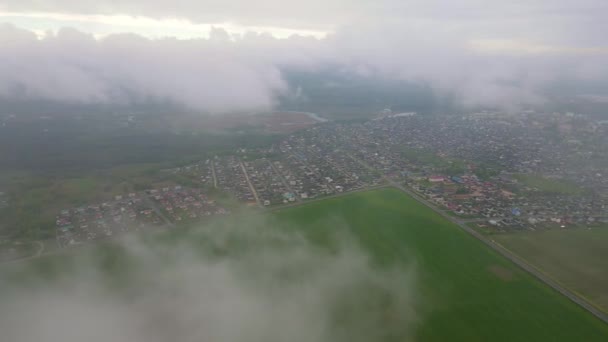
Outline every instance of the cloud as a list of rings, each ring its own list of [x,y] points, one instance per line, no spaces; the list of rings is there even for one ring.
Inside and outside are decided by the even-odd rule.
[[[575,5],[565,2],[525,4],[501,3],[497,9],[482,6],[480,1],[468,0],[455,4],[439,1],[402,3],[388,0],[377,4],[346,4],[344,20],[336,24],[332,33],[321,39],[294,35],[284,39],[278,39],[269,34],[257,33],[234,34],[216,26],[205,39],[152,39],[136,34],[112,34],[100,39],[73,29],[62,29],[38,39],[30,32],[10,26],[0,27],[0,46],[11,53],[0,55],[0,96],[13,99],[44,99],[69,103],[115,103],[170,102],[200,111],[213,112],[245,112],[274,108],[281,97],[294,92],[299,85],[288,84],[285,75],[290,71],[335,70],[368,78],[414,82],[430,86],[438,97],[452,98],[458,104],[471,107],[482,106],[511,109],[550,102],[555,95],[550,92],[560,84],[572,84],[571,89],[586,88],[586,92],[601,95],[608,76],[604,61],[608,52],[608,41],[595,30],[604,24],[595,12],[604,8],[603,2],[583,1]],[[6,4],[6,8],[26,10],[53,10],[80,13],[123,13],[152,15],[153,10],[168,9],[165,2],[152,2],[149,8],[138,1],[125,2],[115,6],[102,1],[85,11],[80,3],[56,1],[41,3]],[[219,15],[218,20],[229,20],[219,14],[231,12],[239,22],[248,22],[249,2],[231,7],[213,2],[198,3],[181,1],[167,15],[196,20],[197,9],[205,7],[210,15]],[[287,6],[279,6],[261,16],[259,24],[281,25],[280,17]],[[333,6],[341,2],[331,2],[319,17],[313,16],[308,26],[322,27],[325,16],[341,17]],[[313,12],[321,3],[299,3],[290,8],[295,14],[300,5]],[[301,94],[306,97],[307,90],[302,88]]]
[[[604,0],[582,0],[574,2],[569,0],[503,1],[463,0],[389,0],[367,1],[333,0],[329,1],[317,0],[302,1],[292,0],[262,0],[253,2],[242,0],[180,0],[176,1],[156,0],[124,0],[120,1],[102,0],[97,1],[91,0],[4,0],[0,6],[0,10],[26,12],[53,12],[57,13],[143,16],[157,18],[181,18],[200,23],[215,23],[230,22],[248,26],[271,26],[301,29],[333,30],[362,21],[375,21],[379,23],[390,21],[429,21],[435,24],[463,31],[481,38],[509,39],[514,38],[542,39],[547,44],[555,45],[556,41],[583,44],[607,43],[604,33],[607,27],[604,18],[608,5]]]
[[[42,340],[51,342],[102,341],[130,342],[193,341],[241,342],[262,341],[266,342],[293,341],[324,342],[347,341],[351,342],[380,340],[385,336],[400,336],[400,340],[412,338],[421,316],[421,297],[416,288],[415,275],[412,267],[382,268],[374,265],[369,255],[357,246],[351,236],[340,234],[333,237],[334,247],[329,249],[314,245],[281,223],[256,216],[240,217],[231,221],[205,227],[178,236],[142,239],[132,237],[110,250],[79,251],[78,258],[62,258],[56,275],[48,279],[31,278],[29,282],[23,280],[23,273],[16,282],[5,281],[3,285],[0,329],[5,340],[15,342]]]
[[[515,109],[528,105],[540,105],[552,100],[552,94],[548,89],[562,82],[578,84],[608,80],[608,73],[602,60],[608,56],[608,49],[600,48],[593,49],[568,47],[537,46],[533,44],[514,45],[475,41],[461,31],[448,26],[433,26],[426,22],[388,22],[377,25],[373,23],[348,27],[328,37],[325,42],[338,64],[357,72],[370,75],[379,75],[384,78],[416,81],[430,85],[438,96],[453,96],[458,104],[467,107],[483,106]]]
[[[272,107],[275,96],[287,89],[276,66],[241,53],[230,43],[216,39],[217,34],[209,40],[178,41],[174,39],[152,40],[131,34],[113,35],[101,40],[72,29],[63,29],[40,40],[26,31],[3,25],[0,29],[0,44],[4,51],[11,51],[0,56],[0,95],[11,99],[42,99],[70,103],[127,103],[147,101],[151,99],[176,103],[190,108],[214,112],[239,111]]]
[[[286,2],[279,0],[263,0],[254,2],[238,0],[212,0],[196,1],[192,0],[166,1],[147,1],[141,0],[119,1],[102,1],[98,2],[89,0],[77,1],[65,0],[35,1],[22,2],[14,1],[4,1],[0,6],[0,10],[26,12],[30,11],[45,12],[57,12],[77,14],[99,14],[106,15],[125,14],[135,16],[145,16],[155,18],[186,18],[194,22],[212,23],[233,22],[245,25],[262,26],[273,26],[304,29],[320,29],[332,27],[336,22],[335,13],[342,13],[343,18],[349,17],[349,12],[355,14],[350,1],[340,0],[325,2],[317,0],[307,1],[294,1]]]

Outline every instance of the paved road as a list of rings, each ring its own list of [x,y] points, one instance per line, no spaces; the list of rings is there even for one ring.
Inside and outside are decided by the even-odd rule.
[[[412,191],[398,184],[391,184],[395,187],[405,192],[412,197],[425,204],[449,220],[455,223],[461,228],[515,264],[569,299],[582,307],[603,321],[608,323],[608,315],[596,307],[585,299],[566,288],[553,279],[542,272],[493,240],[487,238],[483,235],[468,226],[462,221],[436,209],[434,205],[423,199]]]
[[[212,176],[213,180],[214,188],[217,188],[217,180],[215,168],[214,162],[215,161],[211,160],[211,166]]]

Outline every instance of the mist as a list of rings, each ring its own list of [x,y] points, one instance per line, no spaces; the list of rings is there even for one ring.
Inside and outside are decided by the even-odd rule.
[[[432,21],[416,20],[406,21],[377,19],[352,22],[339,27],[322,39],[294,35],[284,40],[262,33],[231,34],[219,27],[212,30],[208,38],[192,39],[163,38],[154,40],[134,33],[114,34],[99,38],[75,29],[66,28],[40,35],[12,25],[0,25],[0,48],[7,53],[0,55],[0,98],[24,102],[42,100],[68,104],[97,104],[122,105],[156,103],[170,103],[190,110],[211,113],[268,111],[278,107],[280,99],[299,92],[305,98],[308,91],[286,81],[286,73],[294,71],[302,73],[330,70],[370,80],[370,84],[378,80],[411,82],[432,89],[434,97],[453,99],[458,106],[473,108],[481,106],[510,109],[542,105],[565,96],[554,91],[562,84],[569,84],[573,90],[567,96],[592,98],[605,96],[605,81],[608,77],[604,61],[606,54],[605,48],[548,45],[542,43],[485,39],[487,35],[471,34],[471,28],[453,24],[441,26]]]
[[[422,315],[422,296],[417,288],[414,262],[410,265],[378,265],[337,220],[335,226],[336,232],[324,243],[316,243],[282,223],[258,214],[249,214],[177,233],[128,237],[118,242],[98,248],[88,247],[44,265],[45,271],[34,271],[22,265],[4,274],[10,274],[1,283],[0,330],[5,341],[20,342],[41,340],[50,342],[103,341],[159,341],[267,341],[375,341],[398,337],[402,340],[412,339]]]

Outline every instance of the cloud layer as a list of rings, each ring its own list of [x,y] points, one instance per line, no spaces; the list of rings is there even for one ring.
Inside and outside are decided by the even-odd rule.
[[[31,32],[6,25],[0,27],[0,47],[5,52],[0,57],[0,97],[14,99],[44,99],[69,103],[127,103],[156,101],[176,103],[192,109],[211,112],[249,111],[272,108],[280,96],[296,91],[294,85],[285,82],[285,72],[330,69],[363,77],[410,81],[430,85],[439,96],[450,96],[464,106],[497,106],[505,109],[550,102],[551,90],[569,83],[571,89],[585,89],[585,93],[571,95],[604,96],[608,86],[608,69],[604,61],[608,54],[608,40],[602,32],[608,31],[603,15],[608,9],[605,1],[583,0],[574,4],[570,1],[502,2],[489,6],[479,0],[447,1],[395,1],[365,2],[319,1],[286,3],[269,0],[263,2],[233,1],[182,1],[174,2],[133,0],[120,2],[55,0],[51,1],[7,1],[1,8],[14,11],[51,11],[64,13],[142,15],[160,18],[177,18],[205,23],[230,21],[244,25],[260,25],[327,30],[332,32],[324,39],[295,36],[285,39],[255,33],[232,36],[220,28],[213,29],[209,39],[150,39],[133,33],[108,36],[100,40],[74,29],[63,29],[39,39]]]
[[[0,328],[5,340],[15,342],[27,342],[41,340],[52,342],[102,341],[131,342],[191,341],[250,342],[306,341],[310,342],[375,341],[391,335],[407,340],[413,336],[420,317],[419,306],[421,299],[415,287],[415,278],[412,269],[382,269],[372,266],[369,256],[346,235],[335,236],[336,247],[330,250],[311,244],[299,235],[266,227],[278,223],[254,217],[241,217],[232,224],[208,227],[198,232],[179,236],[177,240],[164,238],[143,240],[132,238],[111,250],[95,250],[87,256],[81,251],[77,259],[61,259],[62,264],[54,266],[61,270],[49,279],[32,278],[30,283],[19,277],[17,282],[0,283],[2,303]]]
[[[275,26],[332,30],[362,21],[372,21],[378,23],[389,21],[411,22],[416,21],[428,21],[452,29],[463,30],[480,37],[491,35],[495,38],[515,38],[542,39],[551,44],[567,41],[585,44],[599,40],[605,43],[606,24],[604,18],[608,5],[604,0],[580,0],[575,2],[568,0],[504,1],[464,0],[380,0],[376,1],[324,0],[299,1],[295,0],[263,0],[254,2],[243,0],[180,0],[176,1],[156,0],[125,0],[119,1],[97,0],[4,0],[0,6],[0,10],[28,12],[54,12],[78,14],[121,14],[162,18],[183,18],[197,22],[213,23],[224,22],[233,22],[245,25]]]
[[[0,57],[0,96],[25,100],[39,98],[68,103],[125,103],[152,100],[173,102],[193,108],[211,111],[235,111],[269,107],[274,103],[273,95],[286,89],[277,67],[239,54],[226,44],[216,43],[212,40],[198,41],[159,40],[155,41],[133,35],[115,35],[99,41],[89,35],[70,29],[64,29],[39,41],[32,33],[4,25],[0,30],[0,44],[7,53]]]

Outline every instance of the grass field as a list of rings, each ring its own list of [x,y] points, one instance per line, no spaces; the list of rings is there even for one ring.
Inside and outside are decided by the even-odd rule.
[[[538,175],[524,174],[515,175],[516,179],[525,185],[529,187],[538,189],[540,192],[550,194],[577,195],[583,194],[584,190],[579,187],[575,184],[568,181],[551,179]]]
[[[606,264],[608,257],[608,227],[598,227],[591,229],[549,230],[549,231],[493,235],[493,238],[504,246],[522,257],[569,288],[579,293],[608,312],[608,268]]]
[[[393,189],[387,189],[356,194],[293,208],[278,213],[279,218],[297,223],[298,229],[302,229],[314,240],[323,243],[331,234],[333,227],[326,224],[329,220],[352,231],[379,264],[404,264],[415,262],[424,297],[428,299],[429,311],[417,332],[417,340],[427,341],[605,341],[608,337],[608,326],[552,290],[517,268],[448,221],[400,191]]]
[[[197,304],[198,298],[204,295],[198,287],[213,281],[213,277],[189,278],[200,265],[210,264],[209,269],[215,270],[218,265],[237,265],[238,287],[256,293],[255,302],[268,303],[273,310],[266,308],[254,314],[262,321],[270,314],[264,329],[280,329],[285,325],[298,325],[290,320],[303,318],[302,325],[307,327],[319,317],[333,317],[330,323],[340,326],[330,337],[311,341],[406,341],[412,338],[417,341],[607,341],[608,326],[551,289],[525,273],[447,220],[397,189],[381,189],[322,200],[265,214],[243,216],[239,213],[210,224],[213,228],[184,229],[161,234],[159,240],[173,247],[146,251],[154,257],[142,265],[129,259],[125,247],[100,246],[96,248],[99,258],[92,264],[77,265],[87,258],[79,256],[80,250],[71,254],[38,259],[30,263],[42,288],[49,286],[54,273],[78,268],[87,276],[94,269],[109,271],[117,281],[94,277],[94,284],[107,283],[119,288],[132,281],[126,292],[129,300],[132,294],[147,290],[146,302],[159,300],[159,290],[153,287],[164,279],[169,281],[160,288],[179,298],[187,285],[186,294],[197,293],[183,302]],[[186,244],[196,246],[196,253],[211,255],[211,261],[204,259],[181,266],[184,273],[179,272],[180,263],[170,257],[185,250]],[[345,240],[345,234],[370,258],[371,266],[360,266],[356,260],[361,253],[333,254]],[[380,270],[409,274],[415,283],[387,281],[385,276],[373,276]],[[31,271],[19,271],[12,276],[6,274],[5,279],[31,279]],[[316,301],[315,297],[338,302],[338,310]],[[288,236],[301,236],[313,247],[302,249],[300,243]],[[291,235],[268,239],[260,238],[268,233],[279,231]],[[217,308],[207,313],[213,317],[224,312]],[[237,226],[236,234],[229,238],[225,233]],[[224,293],[227,298],[239,295],[240,291]],[[217,289],[234,288],[221,282]],[[256,341],[278,341],[286,338],[277,339],[252,339]],[[238,331],[239,311],[234,320]],[[142,245],[134,251],[142,255]],[[220,321],[233,320],[231,316]],[[196,320],[188,316],[183,320]]]

